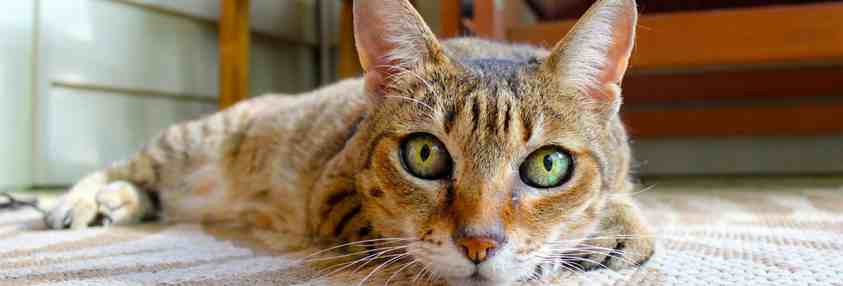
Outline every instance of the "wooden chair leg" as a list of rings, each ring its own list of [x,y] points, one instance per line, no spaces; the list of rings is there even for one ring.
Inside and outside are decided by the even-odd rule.
[[[449,0],[440,0],[440,31],[437,31],[437,36],[443,39],[457,37],[462,35],[461,28],[461,22],[462,18],[461,11],[461,1]]]
[[[219,24],[219,108],[224,109],[248,97],[249,91],[249,53],[250,47],[249,0],[221,0],[221,14]]]

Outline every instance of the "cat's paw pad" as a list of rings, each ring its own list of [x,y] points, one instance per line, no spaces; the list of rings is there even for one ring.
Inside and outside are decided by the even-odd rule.
[[[646,236],[617,235],[619,236],[604,236],[592,239],[580,245],[582,255],[578,260],[578,265],[580,269],[588,271],[589,270],[608,268],[614,270],[640,266],[647,262],[654,253],[654,238]]]
[[[130,183],[121,181],[116,181],[96,190],[74,189],[63,198],[56,207],[49,211],[45,219],[46,224],[52,229],[77,228],[84,228],[89,226],[119,224],[130,224],[139,222],[152,210],[152,204],[147,194]]]

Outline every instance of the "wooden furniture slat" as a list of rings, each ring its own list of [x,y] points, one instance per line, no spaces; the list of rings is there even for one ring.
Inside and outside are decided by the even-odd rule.
[[[475,34],[480,37],[497,40],[502,40],[506,37],[505,32],[505,27],[503,21],[502,7],[498,7],[500,1],[494,0],[473,0],[474,10],[474,16],[472,22]]]
[[[818,103],[802,104],[791,106],[758,106],[687,108],[678,108],[663,110],[623,112],[622,117],[628,128],[633,138],[664,137],[698,137],[721,136],[777,136],[843,134],[843,121],[840,116],[843,112],[843,101],[834,103]]]
[[[730,65],[843,61],[843,3],[823,3],[816,4],[691,12],[682,12],[640,16],[637,44],[631,63],[633,69],[687,68],[715,65]],[[562,38],[573,25],[575,21],[566,21],[513,27],[507,30],[507,37],[510,41],[549,46]]]
[[[224,109],[248,97],[249,89],[249,58],[250,40],[249,9],[249,0],[221,0],[221,14],[219,24],[219,62],[220,66],[219,75],[220,85],[219,108]]]
[[[785,67],[774,69],[763,69],[684,73],[638,74],[632,73],[625,78],[623,84],[624,103],[639,103],[663,101],[692,100],[751,99],[816,96],[843,96],[843,66],[835,67],[814,67]]]
[[[474,13],[473,18],[470,22],[472,30],[476,36],[484,38],[502,41],[506,40],[507,36],[507,27],[519,25],[523,10],[525,4],[520,0],[473,0]]]
[[[460,27],[461,13],[460,1],[448,0],[440,0],[440,31],[438,31],[437,35],[440,39],[457,37],[461,35]]]

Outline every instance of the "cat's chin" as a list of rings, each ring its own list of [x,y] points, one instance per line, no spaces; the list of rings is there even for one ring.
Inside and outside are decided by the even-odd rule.
[[[449,286],[488,286],[507,285],[511,285],[513,281],[505,280],[494,280],[484,276],[477,274],[465,277],[457,277],[445,278]]]

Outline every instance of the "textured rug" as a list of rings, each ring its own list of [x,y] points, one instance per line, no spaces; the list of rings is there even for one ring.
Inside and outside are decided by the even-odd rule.
[[[675,181],[657,182],[654,187],[637,195],[651,223],[657,228],[658,246],[656,255],[643,267],[618,272],[602,270],[579,273],[568,273],[527,284],[532,285],[843,285],[843,183],[839,180],[721,180],[710,181]],[[28,209],[0,211],[0,285],[329,285],[356,285],[371,272],[372,268],[330,274],[305,265],[301,259],[314,250],[292,248],[276,235],[265,233],[246,235],[247,231],[192,225],[145,225],[128,228],[95,228],[77,231],[44,231],[39,213]],[[416,270],[390,275],[396,271],[379,271],[367,279],[367,285],[393,285],[428,284],[429,278]]]

